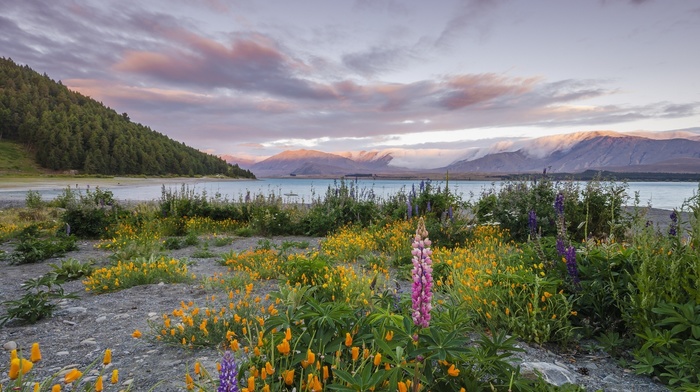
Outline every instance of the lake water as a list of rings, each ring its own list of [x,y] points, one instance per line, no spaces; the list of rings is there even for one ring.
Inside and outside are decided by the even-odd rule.
[[[186,179],[186,186],[198,193],[206,191],[209,196],[220,195],[234,201],[244,198],[249,191],[251,195],[261,194],[266,195],[273,194],[280,197],[286,202],[309,202],[315,198],[324,196],[329,186],[335,187],[336,181],[325,179],[305,179],[285,178],[278,179],[244,180]],[[649,204],[656,208],[668,209],[679,208],[683,202],[697,193],[699,184],[684,182],[629,182],[628,187],[629,204],[633,204],[635,193],[639,196],[640,204],[644,206]],[[100,185],[100,189],[112,191],[117,200],[151,201],[160,198],[163,184],[169,189],[179,191],[183,185],[175,180],[148,179],[138,183],[126,181],[122,185],[117,179],[111,180],[105,185]],[[68,179],[52,181],[49,185],[41,182],[23,184],[19,187],[4,187],[0,178],[0,198],[7,200],[24,200],[27,190],[36,190],[40,192],[44,200],[49,200],[62,193],[68,185],[75,189],[75,180]],[[419,188],[420,180],[387,180],[357,179],[355,188],[362,192],[372,192],[381,199],[401,191],[410,191],[413,186]],[[501,184],[485,181],[449,181],[451,191],[462,196],[464,200],[477,200],[483,191],[494,187],[498,189]],[[85,190],[89,185],[90,179],[81,179],[88,184],[79,186],[78,189]],[[441,181],[433,181],[433,186],[445,187],[445,183]]]

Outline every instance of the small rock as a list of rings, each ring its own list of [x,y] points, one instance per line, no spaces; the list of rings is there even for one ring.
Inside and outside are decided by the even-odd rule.
[[[65,309],[68,313],[73,314],[79,314],[86,313],[88,308],[77,306],[73,307],[69,307]]]
[[[106,321],[107,317],[105,316],[101,316],[95,319],[95,321],[99,323]]]
[[[67,351],[60,351],[55,353],[56,356],[66,356],[71,354]]]
[[[97,342],[93,339],[95,338],[89,338],[80,342],[81,345],[97,345]]]
[[[68,325],[72,326],[76,325],[76,323],[72,321],[67,320],[63,320],[63,324],[64,323]]]
[[[541,374],[543,379],[549,383],[558,386],[568,383],[575,384],[576,382],[576,376],[567,369],[557,365],[545,362],[523,362],[521,365],[521,373],[524,377],[531,378],[536,378],[538,373]]]
[[[4,344],[3,343],[3,348],[8,351],[11,351],[17,349],[17,343],[13,341],[9,341]]]
[[[122,385],[126,386],[130,386],[134,381],[133,377],[132,379],[125,380],[122,384]]]
[[[165,284],[165,283],[161,281],[161,282],[158,283],[157,286],[164,286]]]

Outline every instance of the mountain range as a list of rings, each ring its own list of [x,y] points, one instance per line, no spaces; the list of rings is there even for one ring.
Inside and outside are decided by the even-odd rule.
[[[501,141],[486,148],[465,150],[462,157],[445,166],[419,169],[395,166],[390,163],[394,158],[392,150],[333,153],[310,150],[294,150],[286,151],[255,163],[238,160],[234,157],[224,157],[231,163],[236,163],[261,177],[290,176],[329,176],[358,175],[399,176],[411,173],[462,173],[517,174],[542,172],[545,168],[551,173],[579,173],[592,170],[601,171],[636,173],[700,173],[700,134],[693,132],[638,133],[632,134],[607,131],[595,131],[557,135],[525,140]]]

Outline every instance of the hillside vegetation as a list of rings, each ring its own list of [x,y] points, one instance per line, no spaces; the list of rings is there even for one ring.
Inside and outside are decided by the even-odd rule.
[[[126,113],[121,114],[88,97],[69,90],[64,85],[34,71],[27,66],[16,65],[11,59],[0,58],[0,139],[19,142],[27,148],[41,167],[57,171],[76,170],[82,173],[116,175],[223,175],[233,177],[255,178],[251,172],[230,164],[219,158],[189,147],[143,125],[131,122]]]

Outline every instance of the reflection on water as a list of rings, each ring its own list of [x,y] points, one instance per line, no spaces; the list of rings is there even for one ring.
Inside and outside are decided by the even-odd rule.
[[[218,195],[232,201],[244,200],[247,195],[276,195],[286,202],[300,202],[307,203],[319,198],[323,198],[329,186],[333,189],[339,183],[335,180],[319,179],[265,179],[261,180],[213,180],[189,181],[186,187],[198,193],[206,192],[211,197]],[[697,193],[698,183],[676,182],[630,182],[628,186],[629,204],[633,204],[636,194],[641,205],[645,206],[649,204],[656,208],[668,209],[679,208],[685,200]],[[111,191],[118,200],[148,201],[159,199],[162,193],[163,181],[158,179],[153,179],[143,183],[102,186],[101,189]],[[421,180],[383,180],[360,179],[352,181],[361,195],[374,194],[379,200],[402,191],[410,191],[414,186],[418,188]],[[484,191],[494,187],[498,189],[501,184],[485,181],[449,181],[450,191],[462,196],[464,200],[476,201]],[[21,189],[3,189],[0,182],[0,198],[7,200],[24,200],[27,190],[32,189],[40,192],[44,200],[50,200],[63,192],[65,187],[47,187],[41,183],[29,184]],[[169,184],[165,186],[172,191],[180,191],[183,184]],[[432,186],[444,188],[445,182],[434,181]],[[88,186],[77,188],[83,192]]]

